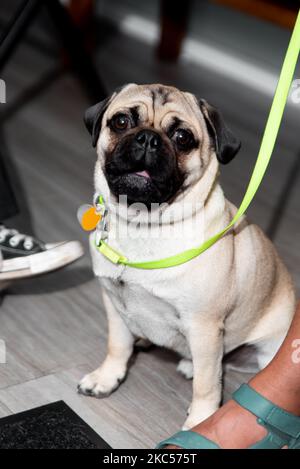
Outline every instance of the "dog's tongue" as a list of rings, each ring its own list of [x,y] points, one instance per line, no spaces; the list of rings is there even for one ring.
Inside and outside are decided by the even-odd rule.
[[[146,178],[150,178],[150,177],[149,173],[145,170],[141,171],[135,173],[136,175],[141,176]]]

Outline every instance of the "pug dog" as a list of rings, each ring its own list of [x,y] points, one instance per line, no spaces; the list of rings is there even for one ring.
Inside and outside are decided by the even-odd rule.
[[[141,340],[175,351],[181,357],[177,369],[187,378],[193,378],[193,397],[183,429],[191,428],[214,413],[220,404],[222,393],[222,360],[224,355],[245,344],[253,344],[259,368],[263,367],[271,360],[285,337],[295,310],[295,295],[291,278],[272,244],[258,227],[243,217],[225,236],[199,256],[178,266],[146,270],[115,264],[101,254],[95,245],[95,233],[91,235],[91,253],[95,275],[99,277],[102,295],[108,318],[108,340],[107,355],[100,367],[83,378],[78,387],[79,392],[91,396],[102,397],[114,392],[125,378],[129,359],[136,341]],[[85,122],[98,156],[95,169],[95,191],[103,196],[110,216],[106,243],[133,262],[157,260],[172,256],[199,245],[226,227],[236,212],[236,207],[226,199],[219,183],[219,164],[228,164],[240,150],[240,142],[225,124],[219,111],[204,100],[197,100],[193,94],[158,84],[145,85],[129,84],[86,111]],[[128,228],[135,219],[139,228],[131,232]],[[190,210],[179,210],[186,205]]]

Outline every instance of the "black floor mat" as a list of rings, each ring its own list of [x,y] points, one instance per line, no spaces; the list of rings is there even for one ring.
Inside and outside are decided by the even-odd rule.
[[[0,419],[0,449],[108,449],[111,447],[69,407],[62,401],[58,401],[47,405]]]

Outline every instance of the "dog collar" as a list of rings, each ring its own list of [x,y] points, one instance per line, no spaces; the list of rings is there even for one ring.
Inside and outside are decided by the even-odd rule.
[[[131,262],[123,255],[115,250],[106,243],[101,236],[98,244],[96,238],[96,247],[100,253],[113,263],[139,269],[158,269],[174,267],[185,263],[197,257],[213,245],[229,231],[242,216],[246,211],[254,197],[262,181],[271,158],[276,141],[292,82],[300,50],[300,9],[283,65],[266,126],[256,163],[247,189],[241,204],[235,216],[226,228],[206,241],[201,245],[192,249],[187,250],[173,256],[158,260],[138,262]]]

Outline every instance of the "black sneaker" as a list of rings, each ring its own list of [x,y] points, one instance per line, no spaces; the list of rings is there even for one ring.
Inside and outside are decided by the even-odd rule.
[[[83,254],[83,246],[77,241],[68,241],[50,244],[46,244],[33,237],[22,234],[16,230],[7,228],[0,224],[0,288],[3,288],[4,282],[8,280],[18,279],[37,275],[52,271],[63,267],[80,258]]]

